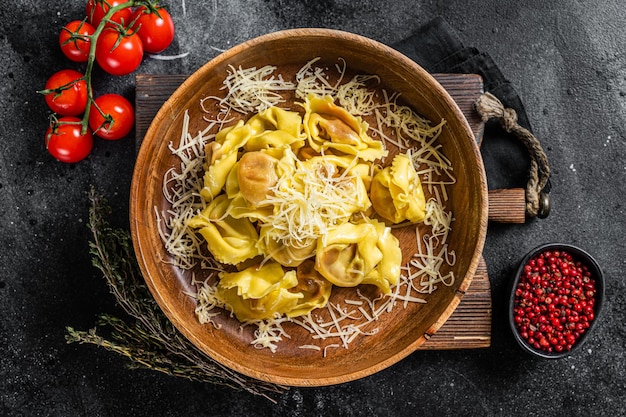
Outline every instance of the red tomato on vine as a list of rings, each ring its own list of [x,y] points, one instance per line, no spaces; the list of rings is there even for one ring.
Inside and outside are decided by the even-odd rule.
[[[141,40],[137,34],[130,30],[122,31],[111,28],[107,28],[103,30],[98,38],[96,46],[96,61],[104,71],[112,75],[125,75],[134,71],[140,64],[143,58],[143,45]]]
[[[169,47],[173,40],[175,32],[173,20],[170,14],[163,7],[158,7],[156,12],[151,12],[146,6],[142,6],[137,9],[133,15],[133,27],[137,32],[142,41],[145,51],[151,53],[159,53]]]
[[[68,116],[59,119],[48,127],[45,137],[46,148],[53,157],[62,162],[71,163],[79,162],[90,154],[93,144],[93,137],[90,131],[82,132],[82,127],[81,120],[76,117]]]
[[[48,106],[52,111],[62,116],[77,116],[85,111],[88,97],[87,86],[86,82],[82,73],[71,69],[64,69],[53,74],[47,81],[45,85],[45,90],[41,91]]]
[[[85,21],[74,20],[66,24],[62,29],[59,35],[59,44],[64,55],[69,59],[75,62],[86,62],[88,59],[91,40],[90,36],[95,32],[95,28],[89,23]]]
[[[88,0],[86,4],[87,19],[74,20],[66,24],[59,34],[59,44],[64,55],[74,62],[88,62],[85,75],[73,70],[62,70],[52,75],[47,81],[45,90],[41,91],[50,109],[61,117],[48,126],[45,138],[46,148],[53,157],[64,162],[77,162],[88,156],[92,148],[94,134],[108,140],[120,139],[128,135],[134,127],[135,113],[132,104],[119,94],[106,94],[95,99],[91,94],[92,57],[105,72],[114,75],[132,74],[142,62],[144,52],[157,53],[166,49],[174,40],[174,27],[172,16],[155,2],[119,0]],[[112,8],[119,8],[107,18],[106,24],[102,22]],[[95,51],[95,58],[89,55],[93,47]],[[133,12],[134,5],[144,4]],[[75,116],[83,114],[82,120]],[[91,107],[86,112],[87,102]]]
[[[88,0],[86,7],[86,13],[88,20],[94,27],[98,26],[110,8],[120,5],[126,2],[125,0]],[[109,20],[126,25],[130,24],[132,16],[132,11],[130,7],[128,7],[120,10],[113,14],[113,15]]]
[[[111,140],[115,140],[120,139],[128,135],[134,126],[135,118],[134,108],[130,102],[122,96],[117,94],[105,94],[95,99],[90,111],[89,118],[89,125],[96,135],[104,139]]]

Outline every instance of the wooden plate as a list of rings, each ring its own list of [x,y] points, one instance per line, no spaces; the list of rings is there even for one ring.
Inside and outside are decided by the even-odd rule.
[[[251,377],[279,384],[297,386],[316,386],[342,383],[370,375],[397,362],[411,353],[435,333],[453,312],[470,283],[480,260],[487,227],[487,187],[481,158],[471,130],[462,113],[449,95],[433,77],[412,61],[382,44],[357,35],[327,29],[294,29],[262,36],[235,47],[207,63],[185,81],[159,110],[145,136],[138,155],[131,187],[130,220],[134,247],[147,285],[168,318],[196,346],[222,364]],[[237,321],[220,314],[221,329],[199,323],[194,312],[197,303],[185,293],[196,291],[187,274],[166,262],[170,258],[159,236],[155,207],[161,210],[169,208],[162,192],[163,173],[176,163],[168,147],[169,142],[180,137],[184,112],[188,111],[190,118],[189,132],[197,132],[205,127],[199,101],[209,95],[218,95],[229,66],[246,68],[273,65],[286,72],[293,71],[317,56],[330,65],[344,59],[350,72],[378,75],[385,90],[400,93],[403,100],[420,114],[433,121],[446,120],[443,132],[438,140],[452,164],[457,182],[448,189],[450,196],[448,204],[455,218],[448,242],[456,254],[456,262],[452,268],[456,278],[452,286],[443,286],[427,298],[427,304],[409,304],[407,308],[400,307],[385,315],[376,323],[376,335],[357,337],[347,348],[329,349],[325,356],[318,351],[299,348],[310,341],[310,335],[302,329],[291,329],[291,339],[286,339],[275,353],[250,346],[251,328],[241,330]],[[345,295],[339,290],[334,301],[340,302]]]

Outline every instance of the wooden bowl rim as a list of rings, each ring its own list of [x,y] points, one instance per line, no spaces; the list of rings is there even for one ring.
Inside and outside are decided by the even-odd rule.
[[[460,123],[463,130],[462,136],[467,137],[470,142],[480,181],[480,209],[476,216],[479,229],[477,241],[467,272],[447,307],[423,335],[416,336],[415,341],[395,354],[383,359],[369,368],[336,375],[332,377],[291,377],[269,374],[233,360],[212,350],[208,351],[204,343],[185,327],[186,320],[166,302],[161,288],[156,285],[151,274],[151,267],[142,253],[150,247],[144,247],[140,233],[141,225],[134,214],[137,212],[138,199],[133,198],[141,188],[141,179],[137,167],[144,165],[149,153],[144,141],[137,155],[137,163],[132,179],[130,197],[130,213],[131,236],[141,272],[151,293],[164,313],[177,329],[199,349],[219,363],[245,375],[264,381],[289,386],[327,386],[352,381],[378,372],[398,362],[413,352],[433,335],[446,321],[455,310],[470,285],[481,258],[487,231],[488,210],[486,177],[479,150],[468,122],[456,103],[438,81],[419,65],[399,52],[379,42],[363,36],[339,30],[319,28],[298,28],[269,33],[249,40],[233,47],[210,60],[189,76],[161,107],[147,130],[145,137],[149,137],[158,124],[167,118],[177,96],[194,84],[205,72],[243,52],[248,48],[270,41],[291,38],[342,38],[348,41],[362,44],[367,48],[375,48],[402,64],[408,66],[426,80],[451,110]]]

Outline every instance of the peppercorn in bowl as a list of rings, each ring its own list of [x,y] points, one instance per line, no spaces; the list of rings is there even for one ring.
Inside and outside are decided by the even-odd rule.
[[[522,259],[511,283],[508,313],[510,326],[515,339],[522,349],[533,355],[549,359],[561,358],[569,355],[582,346],[596,324],[601,311],[604,297],[604,278],[600,267],[593,257],[583,250],[571,245],[559,243],[548,243],[535,248]]]

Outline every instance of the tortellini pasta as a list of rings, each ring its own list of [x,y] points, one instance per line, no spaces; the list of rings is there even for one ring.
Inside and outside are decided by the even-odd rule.
[[[352,287],[364,284],[377,286],[386,295],[399,280],[402,258],[399,242],[385,223],[374,218],[375,213],[386,221],[397,223],[407,219],[413,222],[421,221],[424,215],[423,192],[410,158],[405,155],[396,156],[389,167],[381,168],[377,163],[388,154],[382,142],[368,137],[368,124],[335,104],[331,98],[310,94],[302,104],[304,114],[272,107],[220,131],[213,141],[206,145],[204,186],[200,193],[207,207],[189,221],[188,226],[199,231],[214,259],[238,272],[220,272],[216,295],[240,321],[266,320],[281,315],[296,317],[327,305],[333,286]]]
[[[376,244],[378,249],[383,253],[383,257],[374,269],[367,275],[363,279],[362,284],[370,284],[375,285],[381,289],[386,295],[391,291],[390,286],[398,284],[401,272],[402,253],[397,238],[391,233],[391,229],[380,222],[373,220],[372,223],[376,228],[377,235],[378,239]]]
[[[353,287],[359,285],[365,276],[369,274],[383,258],[383,254],[377,247],[376,227],[368,223],[355,224],[351,223],[345,223],[330,231],[326,237],[326,242],[319,240],[316,255],[316,269],[328,280],[339,287]]]
[[[346,287],[352,287],[362,284],[369,284],[376,285],[385,293],[390,293],[390,285],[397,284],[400,276],[400,266],[402,255],[397,239],[391,234],[391,230],[382,223],[373,220],[357,224],[345,223],[328,234],[326,244],[319,240],[316,256],[316,269],[328,280],[337,286]]]
[[[370,138],[367,134],[368,124],[359,118],[355,117],[343,108],[334,104],[332,97],[328,96],[322,97],[309,93],[305,102],[304,128],[311,148],[320,153],[333,152],[357,156],[365,161],[372,161],[382,158],[387,155],[383,142]]]
[[[261,228],[260,233],[260,237],[258,245],[259,250],[277,262],[284,266],[293,267],[300,265],[303,261],[311,257],[314,253],[317,244],[317,240],[308,239],[301,242],[283,242],[278,234],[271,224],[264,224]]]
[[[239,161],[237,168],[237,179],[240,193],[254,208],[264,201],[271,192],[272,187],[276,185],[278,178],[276,167],[278,160],[269,154],[259,151],[245,152]]]
[[[298,282],[297,286],[290,289],[291,292],[299,293],[303,295],[294,309],[286,313],[288,317],[296,317],[307,314],[311,311],[317,308],[324,307],[330,298],[332,288],[332,284],[321,276],[321,275],[314,267],[314,263],[310,258],[299,265],[296,271],[296,275]]]
[[[201,191],[202,197],[208,202],[212,201],[221,191],[226,182],[228,175],[237,162],[237,151],[232,150],[228,151],[222,145],[217,142],[210,142],[206,147],[205,152],[207,155],[207,163],[205,165],[204,186]]]
[[[302,117],[296,112],[291,112],[275,107],[271,107],[253,116],[246,124],[253,132],[251,136],[244,146],[245,151],[256,151],[269,148],[279,148],[288,145],[295,149],[302,147],[304,144],[304,136],[302,132]]]
[[[208,201],[214,199],[225,184],[228,175],[238,159],[238,151],[242,148],[248,151],[252,151],[270,148],[280,148],[284,146],[293,146],[297,148],[303,146],[304,142],[301,132],[301,117],[298,113],[272,107],[254,116],[246,123],[240,121],[235,125],[221,130],[216,136],[215,140],[207,144],[205,151],[207,157],[205,165],[204,187],[201,192],[202,196]]]
[[[425,216],[425,198],[421,183],[409,157],[405,153],[394,156],[393,163],[374,176],[371,186],[370,195],[374,209],[381,217],[394,223],[398,223],[407,220],[413,223],[421,222]]]
[[[226,306],[234,313],[238,320],[243,321],[269,319],[277,315],[281,315],[295,308],[299,299],[303,297],[301,294],[289,292],[289,288],[297,286],[297,276],[295,271],[285,272],[278,263],[269,263],[261,267],[252,266],[239,272],[221,273],[217,289],[216,296],[225,302]]]
[[[216,198],[198,215],[189,220],[189,227],[197,228],[206,241],[209,250],[216,260],[223,263],[234,265],[259,255],[256,246],[258,239],[257,231],[249,219],[236,219],[227,214],[230,202],[226,196],[222,194]]]
[[[279,264],[271,262],[261,266],[251,266],[239,272],[221,273],[216,294],[236,316],[241,322],[268,319],[283,315],[294,317],[306,314],[313,310],[326,304],[329,298],[332,289],[331,284],[323,279],[311,268],[305,267],[301,269],[285,271]]]

